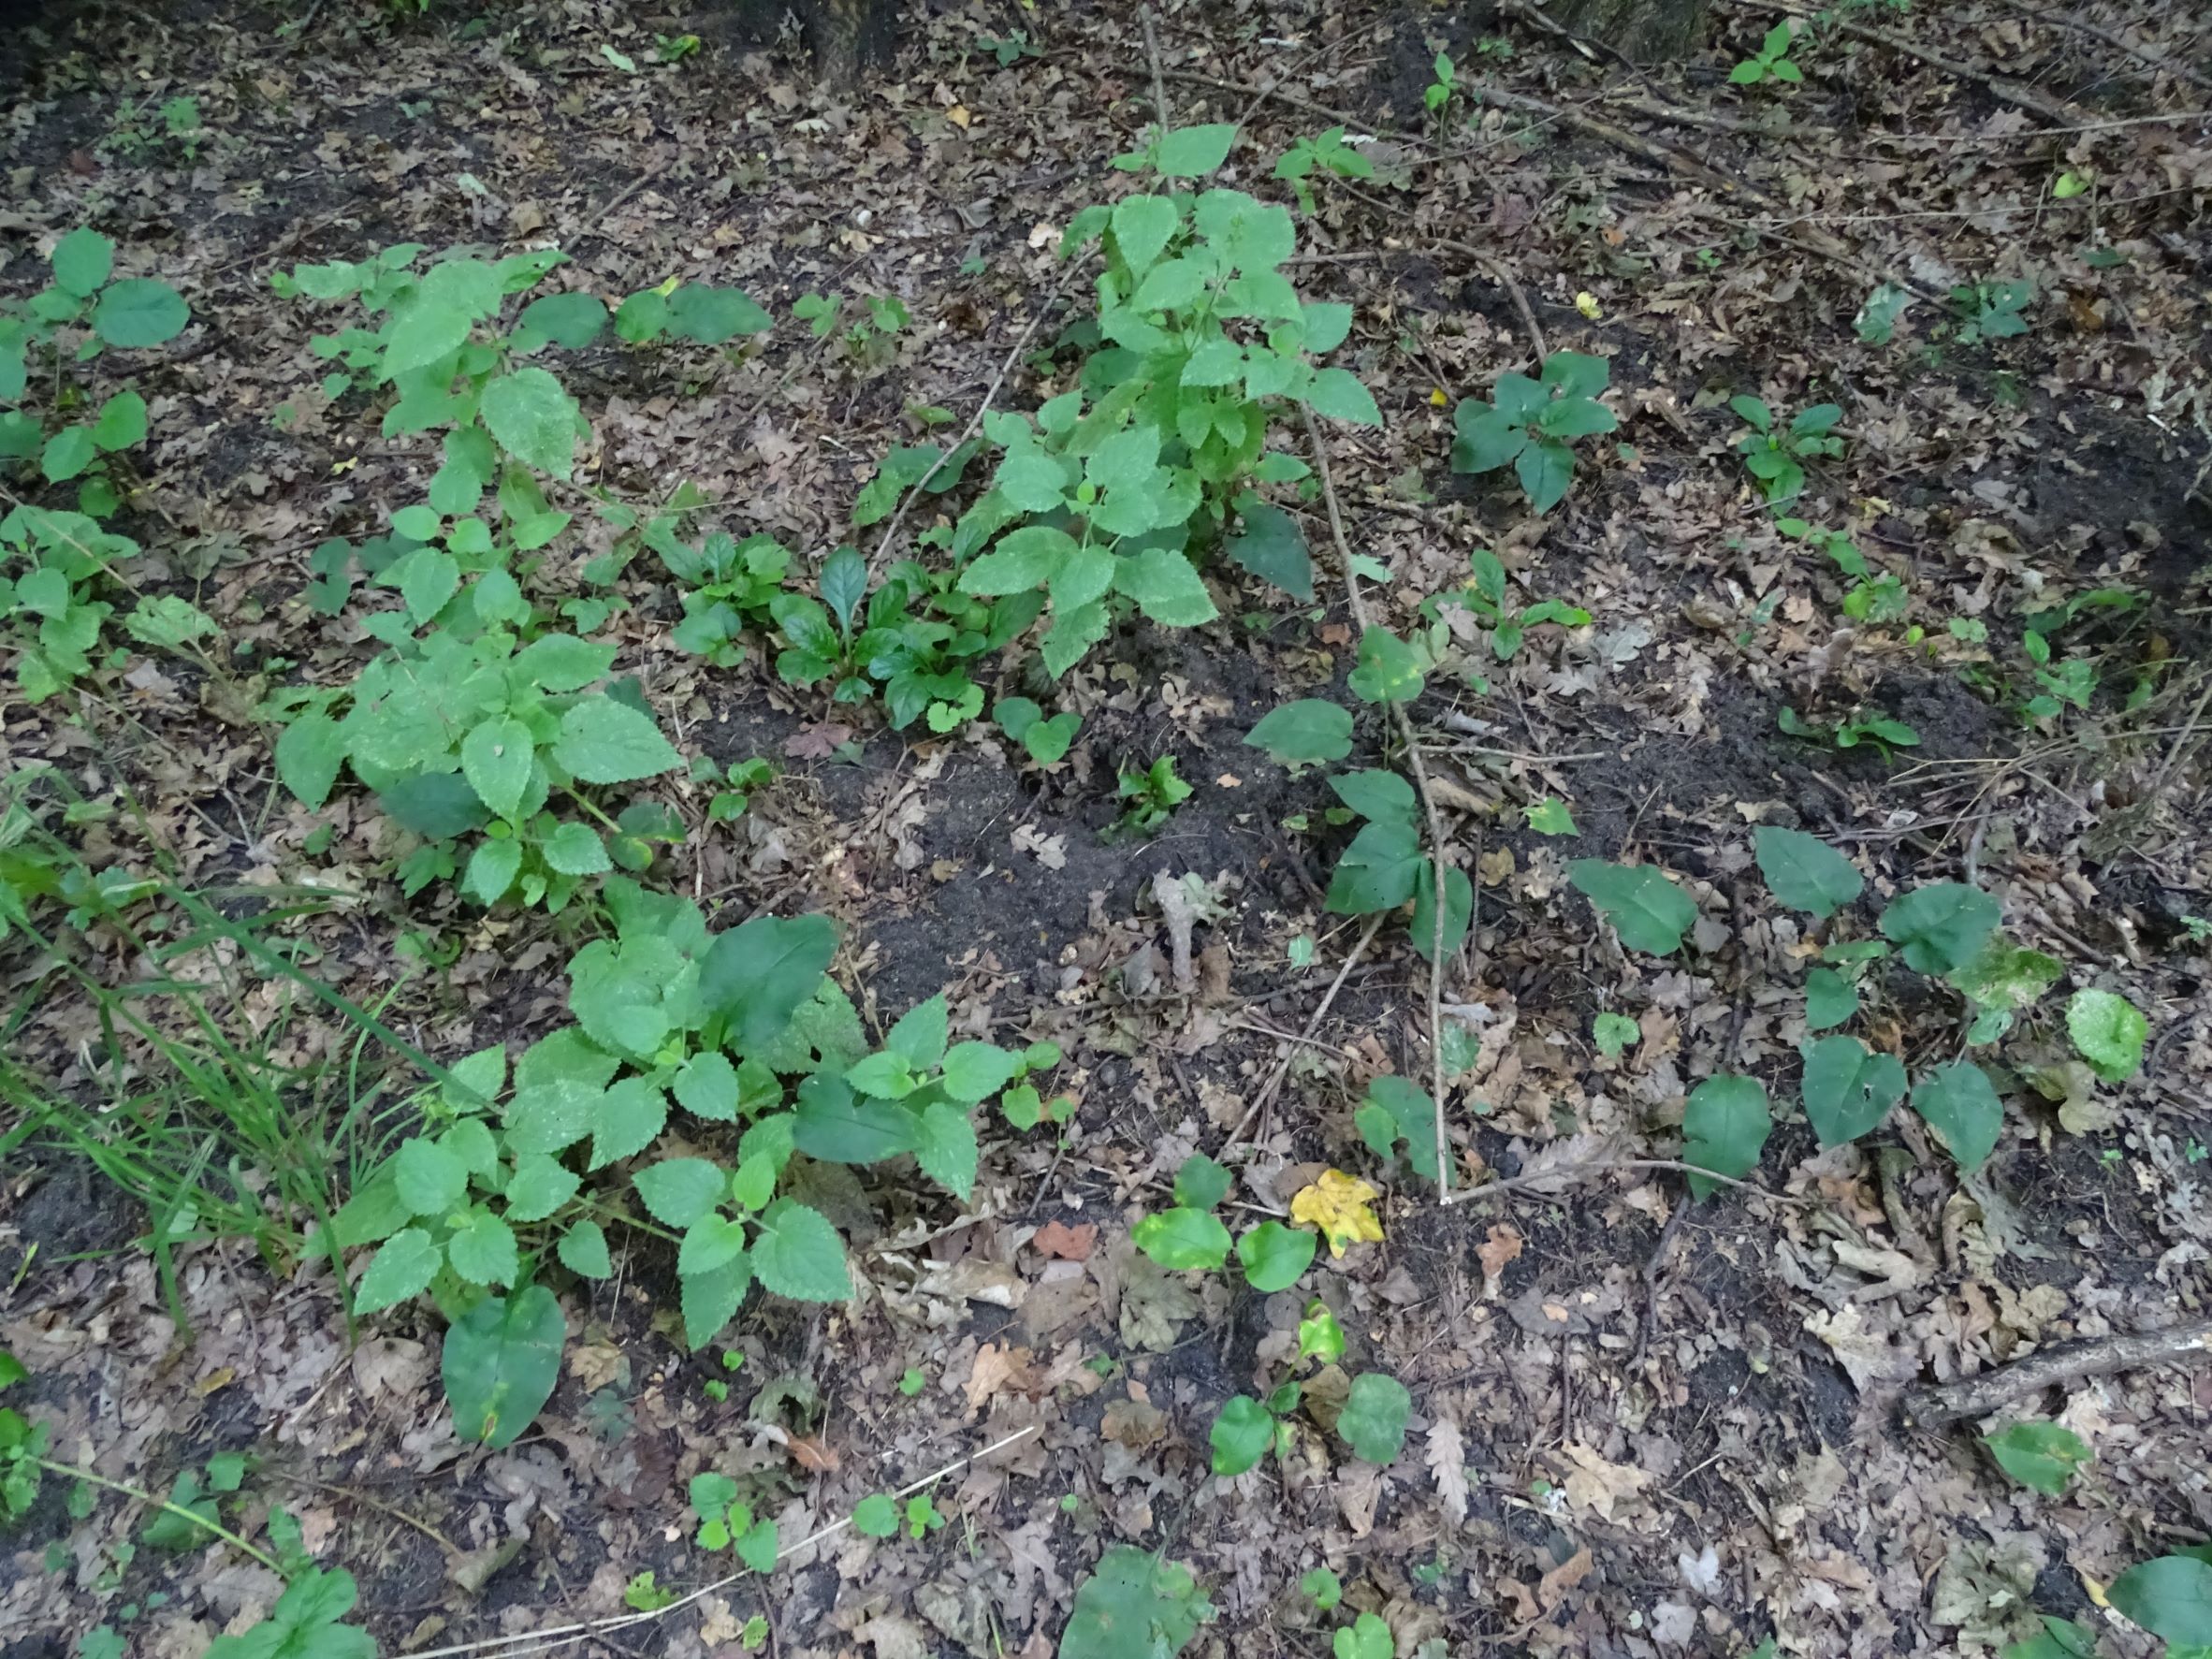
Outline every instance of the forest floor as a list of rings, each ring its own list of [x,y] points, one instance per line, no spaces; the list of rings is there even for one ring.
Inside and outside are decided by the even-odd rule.
[[[269,1260],[238,1238],[185,1245],[172,1292],[140,1242],[147,1215],[83,1162],[46,1142],[0,1171],[0,1342],[31,1374],[7,1402],[52,1425],[51,1456],[167,1493],[219,1452],[249,1454],[226,1523],[252,1536],[288,1508],[312,1558],[361,1586],[358,1616],[386,1653],[623,1618],[633,1581],[688,1594],[733,1570],[693,1545],[686,1483],[729,1473],[789,1543],[948,1467],[932,1501],[951,1523],[918,1538],[838,1532],[654,1623],[576,1634],[574,1652],[781,1657],[1053,1652],[1077,1584],[1115,1543],[1186,1564],[1217,1610],[1190,1651],[1319,1655],[1363,1609],[1388,1623],[1397,1653],[1994,1652],[2061,1615],[2127,1655],[2159,1644],[2102,1608],[2124,1567],[2212,1531],[2212,1366],[2144,1367],[2030,1396],[2094,1454],[2060,1496],[2009,1480],[1974,1437],[1899,1419],[1907,1390],[2073,1341],[2203,1319],[2212,1300],[2212,56],[2192,7],[2003,3],[1798,16],[1801,82],[1728,77],[1787,8],[1723,4],[1719,45],[1648,72],[1481,7],[1174,5],[1159,8],[1157,55],[1174,122],[1242,124],[1221,182],[1294,205],[1273,164],[1298,138],[1343,125],[1366,156],[1359,178],[1315,173],[1287,267],[1305,298],[1352,308],[1334,359],[1373,390],[1379,428],[1330,425],[1325,439],[1369,604],[1401,633],[1501,559],[1521,604],[1556,598],[1590,620],[1535,625],[1501,658],[1464,610],[1447,611],[1467,671],[1435,673],[1411,710],[1452,860],[1477,880],[1475,935],[1441,981],[1455,1183],[1567,1171],[1442,1208],[1404,1159],[1378,1158],[1352,1113],[1376,1073],[1430,1085],[1429,972],[1404,929],[1326,912],[1338,826],[1321,776],[1293,776],[1243,741],[1256,720],[1295,698],[1344,702],[1357,755],[1387,764],[1390,726],[1344,690],[1357,633],[1323,502],[1277,491],[1315,550],[1309,604],[1227,565],[1208,571],[1220,618],[1171,632],[1133,618],[1049,688],[1021,646],[989,660],[1005,691],[1041,695],[1083,725],[1064,761],[1034,765],[991,723],[891,730],[879,706],[782,683],[757,640],[734,668],[671,644],[679,588],[648,554],[605,586],[603,636],[687,755],[774,764],[741,817],[710,822],[709,785],[662,780],[689,829],[645,878],[699,901],[715,923],[819,910],[839,924],[836,976],[875,1031],[943,992],[955,1035],[1053,1042],[1073,1116],[987,1134],[968,1202],[901,1175],[818,1167],[808,1189],[845,1233],[861,1297],[848,1304],[754,1300],[720,1341],[689,1352],[672,1252],[631,1251],[616,1278],[557,1274],[569,1347],[534,1426],[503,1450],[458,1438],[440,1390],[441,1319],[419,1300],[349,1327],[327,1256]],[[0,766],[58,769],[88,799],[128,804],[79,833],[94,868],[313,902],[277,929],[297,961],[441,1061],[559,1021],[586,911],[485,910],[449,880],[407,896],[394,866],[414,843],[343,786],[311,811],[280,787],[255,706],[286,683],[338,683],[375,648],[304,600],[328,538],[372,539],[420,497],[437,447],[383,437],[308,343],[342,310],[279,297],[271,274],[406,242],[573,261],[549,284],[611,298],[677,278],[740,287],[777,320],[727,351],[602,343],[574,356],[590,433],[576,483],[647,506],[687,479],[710,504],[699,527],[795,549],[795,583],[842,542],[879,551],[852,505],[880,458],[998,408],[1032,412],[1068,374],[1053,344],[1091,274],[1055,255],[1072,218],[1126,189],[1110,158],[1142,142],[1155,80],[1134,7],[971,4],[914,20],[889,68],[821,88],[793,42],[747,42],[713,14],[660,16],[590,0],[416,18],[342,0],[291,9],[91,7],[54,36],[0,37],[0,292],[46,282],[45,251],[90,224],[186,297],[192,326],[131,367],[152,414],[121,522],[145,547],[139,584],[187,596],[221,626],[189,654],[106,662],[76,690],[0,704]],[[1796,1104],[1808,934],[1754,880],[1754,825],[1812,831],[1842,849],[1878,893],[1973,880],[2002,899],[2006,933],[2148,1017],[2148,1061],[2132,1081],[2098,1085],[2035,1045],[2050,1039],[2063,989],[2023,1015],[1995,1155],[1963,1176],[1914,1115],[1824,1152]],[[144,1506],[51,1481],[15,1536],[0,1540],[0,1655],[186,1658],[275,1598],[279,1581],[226,1546],[146,1548]],[[1382,1240],[1322,1254],[1298,1294],[1162,1270],[1130,1247],[1201,1151],[1230,1166],[1243,1215],[1278,1215],[1327,1167],[1371,1181]],[[1208,1431],[1223,1403],[1287,1375],[1296,1326],[1317,1296],[1342,1323],[1345,1370],[1392,1373],[1412,1393],[1404,1450],[1386,1467],[1300,1433],[1286,1455],[1233,1478],[1208,1472]],[[1448,468],[1455,405],[1550,349],[1602,357],[1619,431],[1579,444],[1564,502],[1533,513],[1510,473]],[[1842,405],[1840,455],[1812,458],[1795,515],[1855,544],[1853,575],[1761,500],[1729,404]],[[1693,1204],[1678,1173],[1683,1097],[1733,1070],[1765,1082],[1777,1108],[1751,1184]],[[36,955],[3,956],[14,1022],[4,1041],[56,1088],[97,1093],[91,1013]],[[1670,873],[1700,919],[1685,952],[1625,953],[1568,880],[1574,858],[1635,859]],[[1860,1030],[1912,1060],[1959,1052],[1956,1005],[1871,974]],[[291,1062],[349,1062],[320,1011],[243,981],[238,1015]],[[1110,833],[1119,775],[1171,755],[1192,793],[1148,838]],[[580,590],[618,531],[588,511],[542,578]],[[1979,338],[1953,289],[2017,282],[2021,332]],[[1782,728],[1882,718],[1911,729],[1842,749]],[[117,936],[85,931],[86,960],[120,980],[138,970]],[[802,296],[841,296],[838,325],[794,317]],[[1888,330],[1865,310],[1880,284],[1909,300]],[[951,508],[926,494],[897,530],[909,541]],[[1299,1589],[1332,1567],[1345,1601],[1332,1612]]]

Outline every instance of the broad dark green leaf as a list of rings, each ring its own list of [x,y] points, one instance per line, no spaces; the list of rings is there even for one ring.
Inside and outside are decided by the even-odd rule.
[[[1837,1035],[1817,1040],[1805,1049],[1802,1096],[1807,1113],[1823,1147],[1852,1142],[1878,1126],[1905,1093],[1906,1076],[1903,1065],[1892,1055],[1871,1052],[1855,1037]]]
[[[1271,1219],[1245,1232],[1237,1242],[1236,1250],[1247,1285],[1263,1293],[1278,1292],[1292,1287],[1310,1266],[1317,1249],[1317,1235],[1309,1230],[1288,1227]]]
[[[1996,898],[1977,887],[1965,883],[1944,882],[1919,887],[1890,902],[1879,921],[1880,931],[1896,944],[1906,965],[1920,972],[1932,975],[1947,974],[1973,961],[2001,918],[2001,908]]]
[[[782,1033],[798,1006],[813,996],[837,949],[837,931],[827,916],[808,915],[790,919],[756,918],[716,937],[700,969],[700,996],[706,1011],[724,1019],[737,1044],[746,1051],[773,1041]]]
[[[1232,1245],[1230,1235],[1218,1218],[1205,1211],[1185,1207],[1177,1207],[1143,1216],[1132,1230],[1133,1243],[1159,1266],[1177,1271],[1219,1269]]]
[[[2073,1480],[2076,1469],[2091,1456],[2089,1448],[2074,1432],[2050,1421],[2017,1422],[1982,1439],[2001,1468],[2016,1480],[2049,1496],[2060,1496]]]
[[[1293,516],[1271,505],[1254,503],[1240,510],[1237,531],[1224,544],[1231,560],[1302,603],[1311,603],[1314,597],[1312,560],[1303,534]]]
[[[1234,1477],[1253,1468],[1267,1452],[1275,1433],[1275,1418],[1259,1401],[1240,1394],[1224,1404],[1209,1433],[1212,1472],[1224,1477]]]
[[[1863,888],[1863,877],[1845,856],[1815,837],[1797,830],[1764,824],[1754,831],[1757,862],[1770,890],[1782,903],[1824,919],[1855,899]]]
[[[1682,1161],[1732,1179],[1742,1179],[1755,1168],[1772,1125],[1767,1091],[1755,1079],[1724,1074],[1707,1080],[1691,1092],[1685,1106],[1683,1127],[1685,1141]],[[1692,1172],[1687,1180],[1694,1194],[1701,1201],[1721,1185],[1706,1176]]]
[[[1963,1058],[1925,1072],[1914,1085],[1911,1098],[1914,1108],[1933,1129],[1962,1170],[1970,1173],[1979,1169],[1993,1150],[2002,1130],[2003,1104],[1983,1068]]]
[[[508,1297],[488,1296],[448,1326],[442,1353],[442,1376],[459,1438],[499,1449],[512,1443],[535,1419],[557,1382],[565,1331],[563,1317],[553,1292],[542,1286],[531,1286]]]
[[[1621,865],[1594,859],[1581,859],[1569,863],[1570,881],[1613,924],[1624,947],[1658,955],[1672,954],[1696,919],[1696,908],[1690,896],[1657,870],[1649,866]]]

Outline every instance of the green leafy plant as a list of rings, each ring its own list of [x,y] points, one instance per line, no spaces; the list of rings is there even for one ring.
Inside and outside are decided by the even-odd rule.
[[[1450,457],[1454,472],[1477,474],[1511,465],[1533,509],[1545,513],[1564,498],[1574,471],[1573,440],[1615,431],[1618,423],[1611,410],[1596,400],[1610,383],[1608,360],[1572,352],[1555,352],[1546,358],[1537,380],[1513,371],[1500,376],[1490,401],[1463,399],[1455,412],[1456,437]]]
[[[1262,718],[1246,735],[1243,742],[1260,750],[1296,776],[1307,767],[1341,760],[1351,752],[1352,720],[1349,712],[1338,705],[1322,699],[1305,699],[1280,706]]]
[[[148,405],[134,388],[115,391],[92,411],[91,400],[71,371],[110,350],[149,348],[167,342],[191,320],[187,305],[170,285],[153,278],[114,276],[115,245],[107,238],[84,226],[61,237],[48,256],[51,283],[24,300],[0,299],[0,463],[14,461],[47,484],[77,482],[79,509],[95,519],[114,513],[121,501],[108,460],[145,441]],[[50,394],[45,416],[24,404],[36,371],[36,384]]]
[[[240,1634],[219,1636],[206,1651],[206,1659],[375,1659],[376,1643],[366,1630],[341,1623],[353,1610],[358,1595],[354,1576],[342,1569],[325,1570],[309,1564],[293,1576],[287,1587],[261,1622]]]
[[[1841,406],[1829,402],[1802,409],[1785,427],[1777,427],[1775,414],[1763,400],[1747,394],[1731,398],[1729,406],[1752,429],[1736,444],[1770,506],[1792,502],[1804,491],[1804,460],[1841,456],[1843,445],[1832,430],[1843,415]]]
[[[840,331],[846,306],[843,295],[808,293],[793,302],[793,314],[807,324],[817,340],[836,339],[848,360],[871,372],[887,367],[895,355],[895,337],[908,327],[911,316],[903,301],[892,296],[862,296],[850,325]]]
[[[1878,713],[1855,712],[1828,724],[1801,717],[1795,708],[1785,706],[1778,717],[1778,728],[1785,734],[1846,751],[1864,744],[1873,746],[1886,758],[1894,748],[1917,747],[1921,741],[1919,733],[1908,723]]]
[[[1986,280],[1953,286],[1949,296],[1953,338],[1960,346],[1972,346],[1984,341],[2016,337],[2027,332],[2029,325],[2022,312],[2036,297],[2032,283],[2023,280]]]
[[[1316,200],[1309,181],[1317,173],[1343,178],[1364,180],[1374,177],[1374,166],[1366,155],[1345,141],[1346,128],[1337,124],[1313,137],[1300,137],[1276,162],[1273,177],[1290,183],[1302,210],[1310,214],[1316,211]]]
[[[1214,1606],[1198,1588],[1189,1569],[1149,1551],[1118,1544],[1105,1551],[1094,1572],[1078,1586],[1069,1620],[1058,1645],[1058,1659],[1174,1659],[1215,1615]]]
[[[1910,610],[1911,597],[1902,580],[1891,572],[1874,573],[1865,556],[1847,534],[1815,528],[1804,519],[1785,516],[1776,518],[1776,528],[1785,536],[1812,545],[1832,560],[1840,572],[1854,584],[1844,591],[1843,613],[1859,622],[1878,624],[1900,620]]]
[[[1592,1031],[1593,1041],[1601,1055],[1609,1059],[1617,1058],[1631,1045],[1642,1041],[1642,1032],[1639,1024],[1634,1019],[1617,1012],[1606,1011],[1594,1015]]]
[[[1008,738],[1019,744],[1039,766],[1051,767],[1065,758],[1080,729],[1081,718],[1071,710],[1046,718],[1041,706],[1029,698],[1015,696],[999,698],[993,709],[993,717]]]
[[[1914,297],[1910,290],[1893,283],[1884,282],[1871,291],[1854,320],[1855,330],[1861,342],[1878,345],[1889,343],[1903,314],[1913,302]]]
[[[1770,27],[1754,55],[1738,63],[1730,71],[1729,80],[1734,84],[1749,86],[1769,82],[1795,84],[1803,81],[1802,69],[1790,56],[1794,41],[1791,22],[1786,20]]]
[[[1771,1113],[1766,1090],[1754,1078],[1722,1074],[1706,1080],[1690,1093],[1684,1108],[1682,1160],[1711,1174],[1690,1173],[1686,1179],[1695,1198],[1705,1199],[1720,1185],[1712,1176],[1739,1180],[1754,1170],[1771,1128]]]
[[[1332,1659],[1392,1659],[1395,1650],[1392,1635],[1389,1625],[1381,1617],[1372,1612],[1361,1612],[1352,1625],[1338,1629],[1333,1635],[1332,1644]]]
[[[1570,628],[1589,625],[1593,618],[1589,611],[1559,599],[1545,599],[1516,610],[1507,606],[1507,572],[1494,554],[1485,549],[1476,549],[1470,556],[1473,581],[1454,597],[1490,630],[1490,647],[1498,661],[1508,661],[1518,654],[1531,628],[1550,623]]]
[[[1339,914],[1373,914],[1413,903],[1408,934],[1414,949],[1425,957],[1433,951],[1435,939],[1435,902],[1433,862],[1422,852],[1419,806],[1410,782],[1391,772],[1370,770],[1332,778],[1330,786],[1347,808],[1366,821],[1337,861],[1325,895],[1326,909]],[[1466,936],[1474,903],[1473,886],[1463,871],[1447,868],[1443,938],[1445,952],[1455,951]]]
[[[1458,89],[1458,80],[1454,62],[1448,53],[1439,51],[1433,63],[1433,81],[1424,91],[1423,99],[1424,109],[1433,118],[1441,119]]]
[[[1118,774],[1117,795],[1126,805],[1114,827],[1115,833],[1136,836],[1149,836],[1164,825],[1177,806],[1191,795],[1193,787],[1177,776],[1174,756],[1165,754],[1144,769],[1126,768]]]
[[[2046,1421],[2016,1422],[1981,1439],[2001,1469],[2014,1479],[2048,1496],[2063,1495],[2080,1466],[2090,1459],[2090,1449],[2077,1434],[2060,1425]]]
[[[949,538],[961,592],[980,599],[1036,593],[1050,599],[1052,621],[1040,645],[1045,671],[1056,677],[1105,635],[1115,613],[1134,609],[1162,627],[1191,627],[1214,619],[1217,607],[1195,563],[1222,543],[1233,518],[1245,527],[1226,549],[1266,577],[1310,588],[1310,564],[1287,516],[1268,517],[1254,486],[1303,479],[1305,463],[1265,449],[1272,425],[1302,402],[1324,416],[1378,426],[1375,400],[1349,370],[1315,367],[1310,358],[1335,350],[1350,331],[1349,306],[1303,303],[1280,268],[1296,251],[1295,228],[1288,211],[1230,189],[1143,191],[1077,213],[1061,243],[1063,257],[1099,245],[1099,312],[1062,337],[1086,352],[1075,386],[1045,401],[1033,417],[994,410],[983,418],[983,436],[999,454],[990,487],[962,516]],[[1176,182],[1204,178],[1225,161],[1235,129],[1224,124],[1164,131],[1114,166]]]
[[[751,1506],[740,1500],[738,1482],[718,1472],[708,1470],[691,1477],[688,1490],[691,1506],[700,1523],[694,1540],[698,1547],[710,1552],[734,1548],[738,1559],[755,1573],[767,1574],[773,1570],[778,1554],[778,1529],[772,1518],[755,1519]]]
[[[1342,1582],[1337,1574],[1326,1566],[1312,1568],[1300,1578],[1299,1591],[1311,1601],[1317,1611],[1331,1611],[1341,1602],[1343,1592]]]

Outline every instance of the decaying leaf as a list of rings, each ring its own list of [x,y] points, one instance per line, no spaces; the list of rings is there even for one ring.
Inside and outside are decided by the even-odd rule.
[[[1439,1416],[1427,1432],[1425,1457],[1444,1506],[1456,1521],[1464,1521],[1468,1513],[1469,1494],[1463,1437],[1458,1424],[1448,1417]]]
[[[1341,1258],[1350,1242],[1380,1242],[1385,1234],[1371,1207],[1379,1193],[1365,1182],[1332,1169],[1323,1171],[1316,1182],[1295,1194],[1290,1205],[1293,1221],[1317,1227],[1328,1241],[1332,1258]]]

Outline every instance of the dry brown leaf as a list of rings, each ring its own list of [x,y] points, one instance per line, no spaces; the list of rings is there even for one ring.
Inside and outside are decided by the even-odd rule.
[[[1564,1492],[1571,1506],[1611,1521],[1618,1503],[1636,1500],[1656,1477],[1637,1466],[1610,1462],[1587,1446],[1569,1442],[1561,1449],[1576,1466],[1564,1481]]]
[[[837,1452],[819,1438],[792,1434],[787,1439],[787,1448],[793,1462],[806,1470],[815,1473],[833,1473],[840,1467],[841,1460]]]
[[[1505,1267],[1521,1257],[1524,1244],[1522,1236],[1510,1223],[1499,1223],[1489,1227],[1487,1242],[1477,1247],[1477,1253],[1483,1269],[1487,1290],[1493,1289]]]
[[[1567,1593],[1591,1573],[1594,1563],[1589,1548],[1584,1546],[1566,1561],[1543,1576],[1536,1590],[1536,1598],[1545,1611],[1553,1610],[1561,1604]]]
[[[1464,1522],[1468,1512],[1469,1499],[1463,1438],[1460,1428],[1450,1418],[1439,1417],[1431,1426],[1427,1434],[1425,1458],[1444,1506],[1455,1521]]]
[[[1098,1229],[1096,1224],[1086,1223],[1071,1227],[1056,1219],[1040,1228],[1029,1242],[1044,1256],[1078,1262],[1088,1260],[1096,1246]]]
[[[1031,1349],[986,1344],[978,1349],[964,1392],[972,1416],[996,1394],[1010,1388],[1027,1392],[1034,1387]]]

